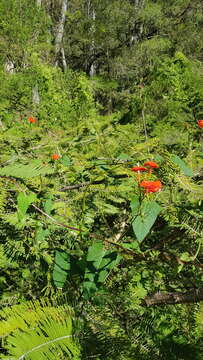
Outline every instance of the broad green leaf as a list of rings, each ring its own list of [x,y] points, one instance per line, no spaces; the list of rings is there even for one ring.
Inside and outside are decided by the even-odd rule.
[[[179,166],[181,170],[184,174],[184,175],[192,177],[193,176],[193,172],[180,157],[174,154],[172,154],[171,157],[172,161],[177,165]]]
[[[137,196],[133,197],[130,204],[132,215],[133,216],[134,216],[138,213],[140,205],[139,198],[140,197]]]
[[[105,281],[109,274],[110,270],[111,270],[117,265],[118,265],[122,258],[121,256],[116,253],[118,252],[113,252],[111,250],[107,251],[102,260],[100,264],[100,265],[97,282],[102,283]]]
[[[130,243],[121,243],[122,246],[127,249],[132,249],[136,251],[138,253],[142,253],[142,251],[140,249],[139,243],[136,241],[134,241]]]
[[[53,202],[51,197],[50,197],[48,198],[47,198],[44,204],[44,210],[49,216],[50,214],[53,206]]]
[[[149,232],[161,210],[161,209],[160,205],[153,201],[148,203],[145,199],[145,201],[143,201],[140,210],[141,210],[141,214],[136,217],[132,223],[133,229],[136,236],[139,242],[142,242],[146,236]]]
[[[110,250],[106,251],[103,247],[103,243],[101,241],[97,241],[90,247],[88,251],[86,267],[84,279],[83,287],[87,292],[90,296],[98,290],[99,284],[103,283],[109,275],[109,271],[115,266],[119,263],[122,257],[115,252],[113,252]]]
[[[55,263],[53,271],[53,280],[56,287],[62,289],[66,280],[68,273],[70,269],[70,256],[65,251],[61,250],[56,250],[55,255]]]
[[[36,201],[36,195],[33,193],[27,195],[22,192],[20,192],[17,198],[17,205],[18,217],[19,221],[21,221],[23,220],[28,209],[28,208],[32,202]]]
[[[96,269],[98,269],[100,266],[101,261],[105,253],[105,250],[104,250],[102,241],[96,241],[94,244],[89,247],[87,256],[87,260],[88,262],[92,262]]]
[[[125,153],[121,153],[117,158],[118,159],[124,160],[128,160],[131,161],[132,159],[129,155]]]

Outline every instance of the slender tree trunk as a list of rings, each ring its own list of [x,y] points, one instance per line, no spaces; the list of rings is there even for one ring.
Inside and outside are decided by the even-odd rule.
[[[147,307],[151,306],[162,305],[170,304],[174,305],[176,304],[193,303],[203,301],[203,288],[196,288],[198,289],[193,289],[186,292],[181,292],[169,293],[163,294],[165,293],[158,292],[150,296],[147,296],[143,301],[143,305],[147,306]]]
[[[38,85],[36,84],[32,89],[32,99],[33,105],[37,107],[40,103],[40,98],[39,94]]]
[[[42,0],[36,0],[36,3],[38,7],[41,7],[42,5]]]
[[[15,65],[12,61],[7,59],[4,65],[4,70],[8,73],[12,74],[15,73]]]
[[[61,13],[59,21],[55,38],[55,66],[59,65],[58,64],[59,58],[61,51],[62,47],[63,48],[62,43],[63,38],[64,34],[64,30],[65,26],[66,15],[68,4],[68,0],[62,0],[61,7]],[[64,61],[65,57],[65,55],[64,50],[63,50],[62,55],[63,59],[61,60]]]
[[[63,47],[61,48],[62,62],[64,73],[67,69],[67,64],[65,56],[64,48]]]
[[[89,60],[86,67],[89,68],[89,72],[90,77],[94,76],[96,72],[96,69],[94,60],[95,46],[94,36],[95,30],[95,25],[96,13],[92,3],[92,0],[88,0],[86,1],[87,11],[87,15],[92,21],[92,25],[90,29],[90,36],[92,39],[91,45],[89,49],[91,65],[90,64],[90,69],[89,67]]]
[[[95,27],[94,23],[96,18],[95,10],[93,8],[92,12],[92,16],[93,24],[91,30],[91,31],[94,37]],[[94,76],[96,74],[96,70],[94,60],[93,61],[90,68],[90,74],[89,72],[90,77]],[[95,46],[94,38],[93,38],[91,46],[91,53],[94,58]]]
[[[139,29],[134,29],[134,30],[131,36],[130,41],[130,45],[131,45],[135,44],[138,40],[140,35],[142,34],[143,30],[143,24],[140,24]],[[135,9],[138,10],[143,8],[144,6],[145,0],[135,0],[134,3]]]

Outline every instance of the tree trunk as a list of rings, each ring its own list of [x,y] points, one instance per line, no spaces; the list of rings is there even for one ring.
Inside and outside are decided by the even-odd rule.
[[[61,14],[57,28],[57,30],[55,38],[55,66],[59,65],[58,64],[58,59],[61,52],[61,48],[63,48],[62,43],[63,38],[64,34],[64,29],[65,25],[66,15],[68,4],[68,0],[62,0],[61,9]],[[64,54],[63,52],[62,55]],[[64,56],[65,58],[65,55]]]
[[[37,107],[40,103],[40,98],[39,94],[38,85],[36,84],[32,89],[32,101],[34,105],[35,106]]]
[[[4,70],[8,73],[12,74],[15,73],[15,65],[12,61],[7,59],[4,65]]]
[[[64,48],[63,47],[61,48],[62,62],[64,73],[67,69],[67,62],[66,61]]]
[[[36,0],[36,5],[39,7],[43,6],[42,5],[42,0]]]
[[[135,44],[138,40],[140,35],[142,34],[143,30],[143,24],[140,24],[139,29],[134,29],[130,39],[130,45],[131,45]],[[135,0],[134,3],[135,9],[138,10],[143,8],[144,6],[145,0]]]
[[[143,305],[149,307],[149,306],[162,305],[171,304],[173,305],[178,304],[193,303],[203,301],[203,288],[196,288],[198,289],[193,289],[183,293],[183,292],[168,293],[164,294],[165,293],[158,292],[150,296],[147,296],[143,301]]]
[[[95,23],[96,15],[95,10],[94,8],[91,0],[87,0],[87,15],[92,21],[92,25],[90,29],[90,35],[92,38],[92,40],[90,48],[90,54],[91,64],[89,69],[89,73],[90,77],[94,76],[96,72],[95,62],[94,62],[95,44],[94,38],[95,28]]]
[[[91,78],[93,76],[96,74],[96,70],[94,60],[93,61],[91,65],[89,74]],[[94,24],[96,17],[95,11],[93,8],[92,12],[92,16],[93,24],[91,30],[92,34],[94,35],[95,30],[95,26]],[[93,56],[94,58],[95,46],[94,38],[93,38],[91,46],[91,53]]]

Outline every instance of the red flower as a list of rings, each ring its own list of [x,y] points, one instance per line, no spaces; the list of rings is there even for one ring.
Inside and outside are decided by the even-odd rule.
[[[58,160],[60,157],[58,154],[54,153],[52,156],[52,160]]]
[[[138,183],[139,184],[141,179],[140,176],[140,172],[143,172],[147,170],[145,167],[141,166],[134,166],[132,169],[131,167],[131,171],[136,172],[138,173],[136,174]]]
[[[143,172],[147,170],[145,167],[140,166],[136,166],[132,168],[131,167],[131,171],[137,172],[141,171],[139,172]]]
[[[162,187],[162,185],[160,181],[159,180],[155,181],[147,181],[145,180],[140,183],[140,186],[144,188],[146,193],[155,192],[160,191]]]
[[[148,161],[144,163],[144,166],[147,166],[151,168],[159,168],[159,165],[152,161]]]
[[[37,121],[37,119],[32,117],[29,117],[28,120],[30,123],[36,123]]]
[[[203,126],[203,120],[198,120],[198,127],[202,128]]]
[[[159,168],[159,165],[152,161],[148,161],[144,163],[144,166],[147,166],[149,170],[148,169],[148,174],[151,174],[153,169],[155,168]]]

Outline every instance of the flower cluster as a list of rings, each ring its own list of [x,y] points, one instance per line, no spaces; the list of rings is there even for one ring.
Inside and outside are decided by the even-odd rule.
[[[56,153],[55,152],[52,156],[52,160],[54,160],[54,161],[59,159],[61,157]]]
[[[137,178],[139,186],[144,188],[145,189],[145,193],[153,193],[161,190],[162,188],[162,184],[160,180],[152,181],[148,180],[144,180],[141,182],[140,176],[140,172],[144,172],[148,171],[148,175],[150,175],[152,173],[153,169],[155,169],[159,168],[159,165],[156,163],[152,161],[148,161],[144,163],[144,166],[135,166],[130,170],[137,173]]]
[[[154,181],[149,181],[143,180],[145,181],[142,181],[139,185],[144,188],[146,193],[150,193],[160,191],[162,189],[162,185],[161,181],[158,180]]]
[[[30,123],[36,123],[37,121],[37,119],[32,117],[29,117],[28,120]]]
[[[203,128],[203,120],[198,120],[198,126],[199,128]]]

